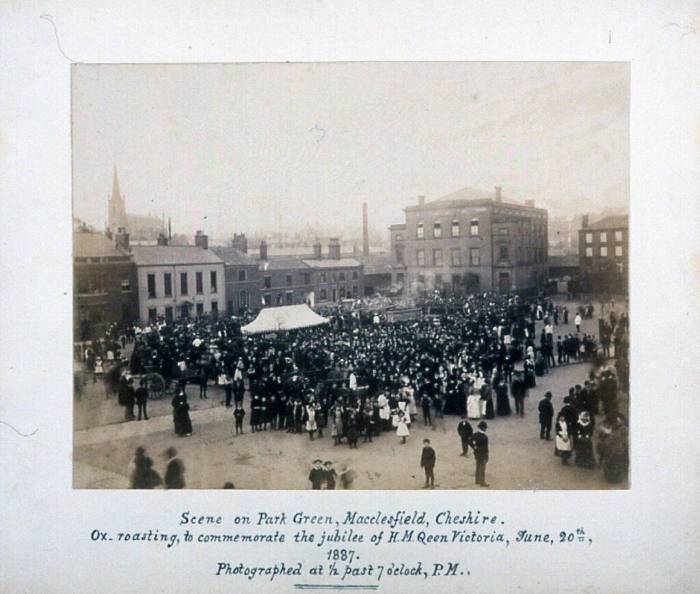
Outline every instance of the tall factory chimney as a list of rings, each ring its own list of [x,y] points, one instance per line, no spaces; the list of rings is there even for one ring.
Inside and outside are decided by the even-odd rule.
[[[369,255],[369,245],[368,222],[368,215],[367,204],[365,201],[362,206],[363,220],[363,247],[362,254],[363,252],[363,257],[367,258]]]

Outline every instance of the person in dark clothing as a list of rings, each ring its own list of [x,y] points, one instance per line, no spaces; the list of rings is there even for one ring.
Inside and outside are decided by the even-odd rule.
[[[176,457],[178,452],[172,447],[165,451],[165,456],[168,462],[164,478],[165,488],[168,489],[181,489],[185,488],[184,471],[185,470],[184,465],[180,459]]]
[[[309,475],[309,481],[311,482],[313,490],[320,490],[325,479],[326,475],[322,466],[322,461],[319,459],[315,459],[313,465]]]
[[[243,420],[245,415],[245,411],[241,406],[237,405],[233,413],[235,421],[235,434],[237,435],[243,433]]]
[[[436,455],[434,450],[430,445],[430,440],[427,438],[423,440],[423,448],[420,463],[425,472],[426,478],[425,488],[434,488],[434,468],[436,461]]]
[[[473,433],[472,427],[468,421],[466,415],[463,415],[461,420],[457,427],[457,430],[461,440],[462,450],[461,456],[468,456],[469,446],[471,437]]]
[[[432,399],[429,394],[425,393],[421,400],[421,406],[423,414],[424,420],[424,425],[427,426],[432,425],[431,416],[431,411]]]
[[[333,467],[333,463],[330,461],[326,461],[324,464],[325,481],[326,485],[326,489],[330,490],[334,490],[335,488],[337,473]]]
[[[488,438],[485,432],[487,428],[487,422],[481,421],[478,425],[478,430],[474,432],[471,439],[471,443],[474,453],[476,464],[475,480],[476,484],[485,487],[489,486],[485,481],[485,470],[488,459],[489,452],[488,443]]]
[[[173,408],[173,420],[175,433],[180,436],[188,436],[192,434],[192,423],[189,414],[189,406],[185,392],[181,392],[173,398],[171,403]]]
[[[141,380],[139,386],[135,394],[136,401],[138,408],[138,420],[140,421],[142,417],[142,413],[145,420],[148,420],[147,409],[148,391],[146,387],[145,380]]]
[[[519,372],[514,374],[514,378],[511,387],[511,393],[515,402],[515,411],[516,415],[524,416],[524,399],[526,395],[526,385],[521,372]]]
[[[511,414],[511,409],[508,394],[508,388],[502,377],[499,377],[495,387],[496,397],[496,408],[498,416],[507,416]]]
[[[551,402],[552,396],[551,392],[547,392],[544,397],[539,403],[538,406],[540,429],[540,439],[551,440],[550,436],[552,425],[552,421],[554,413],[554,410]]]

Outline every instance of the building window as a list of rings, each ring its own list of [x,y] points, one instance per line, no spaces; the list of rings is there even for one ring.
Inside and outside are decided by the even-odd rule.
[[[311,273],[304,273],[304,277],[303,275],[304,280],[304,284],[307,285],[311,284]]]
[[[480,264],[480,248],[471,248],[470,251],[470,266],[479,266]]]
[[[451,262],[452,266],[461,266],[461,250],[458,248],[453,248],[451,251]]]
[[[395,236],[395,241],[402,241],[402,234],[400,233],[396,233]]]
[[[227,303],[227,310],[229,314],[233,313],[233,302],[232,300],[228,300]]]
[[[151,324],[155,323],[157,315],[157,311],[156,308],[149,308],[148,311],[148,318],[149,324]]]
[[[404,273],[397,273],[396,278],[397,283],[399,283],[403,284],[404,280]]]
[[[197,303],[196,306],[196,312],[197,316],[199,316],[203,315],[204,311],[204,307],[203,303]]]
[[[352,274],[352,278],[353,280],[357,280],[358,278],[358,271],[353,271]]]
[[[353,297],[357,297],[359,294],[359,289],[357,285],[353,285],[352,289],[352,293]]]
[[[283,295],[282,293],[278,293],[276,297],[276,304],[278,305],[282,305],[283,303]]]
[[[121,284],[121,291],[124,292],[128,292],[131,290],[130,281],[128,277],[126,277],[122,279]]]
[[[285,277],[286,285],[288,286],[292,286],[292,283],[293,279],[291,274],[287,274]]]
[[[586,247],[586,249],[585,254],[587,258],[592,258],[593,256],[593,248],[591,247]]]
[[[607,232],[600,232],[600,242],[603,243],[607,243]]]
[[[198,294],[202,294],[203,292],[203,276],[202,272],[198,271],[197,273],[196,271],[196,293]]]
[[[416,252],[416,257],[417,265],[420,266],[425,266],[425,253],[423,249],[418,249]]]
[[[508,246],[500,246],[499,251],[499,260],[508,260],[509,258],[509,251]]]
[[[404,262],[404,247],[406,247],[402,245],[399,245],[395,246],[395,254],[397,263],[399,263],[403,264]]]
[[[122,303],[122,321],[130,321],[132,316],[131,315],[131,311],[128,303]]]
[[[435,277],[435,285],[436,287],[440,287],[442,284],[442,275],[440,274],[436,274]]]
[[[423,274],[419,274],[417,277],[418,283],[423,284],[425,283],[425,277]]]
[[[240,291],[239,296],[239,308],[243,308],[247,307],[248,303],[248,296],[247,291],[242,290],[244,291]]]
[[[451,236],[454,237],[459,237],[460,235],[460,228],[459,221],[457,220],[453,220],[451,224]]]
[[[327,282],[327,273],[324,272],[320,274],[322,284]]]
[[[211,306],[211,310],[214,314],[218,313],[218,302],[216,301],[212,301]]]
[[[246,281],[246,271],[245,269],[242,269],[238,270],[238,280],[239,282],[243,282]]]
[[[417,239],[423,239],[424,237],[424,230],[423,223],[418,223],[417,226],[416,231],[416,235]]]
[[[623,255],[623,250],[622,246],[618,245],[619,246],[615,246],[615,256],[618,257],[622,257]]]
[[[172,277],[171,273],[164,273],[164,294],[167,298],[172,296]],[[172,311],[171,314],[172,316]]]
[[[271,305],[271,295],[269,294],[264,294],[262,299],[264,305],[269,306]]]
[[[433,256],[434,266],[442,266],[443,264],[442,253],[442,249],[433,249]]]
[[[442,233],[441,224],[440,222],[435,222],[433,228],[433,237],[438,239],[442,237]]]
[[[479,236],[479,223],[478,219],[472,219],[470,223],[470,234],[472,237],[477,236]]]
[[[165,319],[167,323],[169,323],[173,321],[173,310],[172,306],[166,306],[165,309]]]
[[[287,305],[291,305],[293,302],[293,292],[291,291],[287,291],[286,294],[286,303]]]
[[[608,255],[608,250],[607,246],[601,246],[600,249],[600,256],[603,257],[607,257]]]
[[[615,241],[618,242],[622,242],[623,238],[623,234],[622,231],[615,231]]]
[[[498,231],[501,236],[508,236],[509,234],[509,228],[505,227],[501,227]]]
[[[154,274],[149,274],[148,277],[148,297],[152,299],[156,296],[156,275]]]
[[[345,298],[346,294],[346,290],[344,286],[342,287],[340,287],[339,294],[341,299]]]
[[[271,276],[265,276],[264,279],[264,287],[267,288],[271,288],[271,284],[272,278]]]
[[[322,288],[320,291],[320,299],[322,300],[326,300],[327,298],[327,292],[325,288]]]
[[[211,292],[216,294],[217,290],[217,272],[215,271],[210,271],[210,280]]]
[[[180,273],[181,289],[180,291],[181,295],[188,295],[188,277],[187,273]]]
[[[344,272],[340,272],[339,275],[339,279],[340,281],[344,281],[346,280]]]
[[[593,241],[593,234],[589,232],[588,231],[585,235],[585,243],[587,244],[591,244]]]

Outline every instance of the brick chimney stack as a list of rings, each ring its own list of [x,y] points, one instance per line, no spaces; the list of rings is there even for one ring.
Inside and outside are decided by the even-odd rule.
[[[368,215],[367,204],[365,201],[362,206],[363,220],[363,245],[362,252],[364,257],[369,257],[369,245],[368,222]]]
[[[587,228],[589,224],[589,214],[586,214],[582,216],[581,228]]]
[[[263,239],[260,243],[259,249],[260,255],[260,260],[266,261],[268,258],[268,247],[267,242]]]
[[[318,237],[313,245],[313,249],[314,259],[321,260],[322,258],[322,245],[319,240]]]
[[[130,237],[125,228],[120,227],[117,231],[115,236],[116,244],[117,249],[120,249],[124,251],[130,251],[129,239]]]
[[[328,248],[329,255],[329,259],[334,260],[340,260],[340,252],[341,248],[339,238],[330,238]]]
[[[199,247],[203,249],[208,249],[208,236],[198,229],[195,236],[195,246]]]

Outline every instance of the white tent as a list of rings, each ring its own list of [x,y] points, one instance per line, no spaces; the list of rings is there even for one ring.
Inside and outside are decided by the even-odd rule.
[[[262,333],[283,331],[316,326],[328,323],[328,319],[321,316],[312,311],[305,303],[300,305],[282,306],[262,309],[254,321],[241,328],[241,332],[246,335]]]

